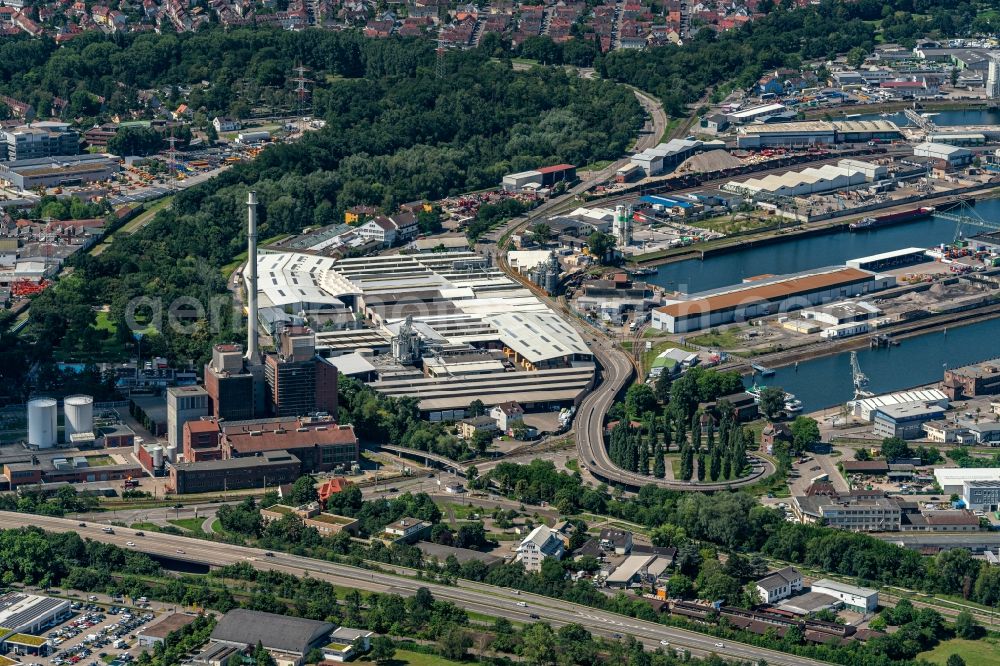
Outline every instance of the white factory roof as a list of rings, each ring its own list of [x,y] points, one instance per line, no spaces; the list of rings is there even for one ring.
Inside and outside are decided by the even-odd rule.
[[[729,114],[732,119],[743,119],[750,118],[762,115],[777,113],[786,109],[785,105],[778,103],[775,103],[766,105],[753,107]]]
[[[323,359],[327,362],[331,363],[338,371],[346,376],[361,375],[375,371],[375,366],[364,356],[356,352],[354,353],[346,354],[330,359]]]
[[[914,146],[914,154],[920,156],[929,156],[942,155],[946,156],[965,155],[970,155],[972,152],[964,148],[948,144],[940,143],[925,142]]]
[[[551,311],[545,312],[524,312],[494,315],[487,318],[498,331],[501,341],[507,346],[532,363],[536,363],[575,354],[582,354],[590,356],[591,352],[575,329],[559,316]]]
[[[643,555],[630,555],[607,577],[606,582],[611,583],[627,583],[641,570],[655,560],[658,556],[654,554],[647,554]]]
[[[859,406],[869,409],[876,409],[891,406],[919,402],[931,402],[948,401],[948,396],[938,389],[922,389],[886,394],[858,400],[854,402]]]
[[[859,264],[875,262],[918,253],[924,253],[927,251],[923,248],[915,247],[909,247],[885,252],[873,255],[848,260],[845,265],[857,267]]]
[[[899,127],[894,123],[887,120],[847,120],[843,121],[833,121],[833,125],[838,131],[847,133],[854,132],[899,132]]]
[[[614,211],[606,208],[593,208],[579,207],[568,214],[568,217],[580,218],[601,221],[609,221],[613,219],[614,215]]]
[[[862,597],[870,597],[877,594],[877,590],[868,588],[850,585],[829,579],[821,579],[813,582],[811,587],[814,591],[816,587],[835,591],[844,594]]]
[[[1000,481],[1000,468],[937,468],[933,471],[937,482],[941,487],[958,485],[965,481]]]
[[[11,592],[0,597],[4,604],[0,612],[0,627],[17,632],[22,631],[48,616],[68,611],[70,607],[70,601],[50,597],[16,592]]]
[[[257,256],[258,288],[261,307],[273,306],[280,307],[303,304],[326,305],[333,307],[342,307],[343,303],[338,296],[359,294],[360,290],[333,270],[335,260],[331,258],[300,253],[280,252],[263,252]],[[244,270],[244,280],[249,276]]]

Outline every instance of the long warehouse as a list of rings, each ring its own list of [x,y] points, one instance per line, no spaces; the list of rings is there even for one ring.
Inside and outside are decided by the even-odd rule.
[[[654,328],[672,333],[683,333],[798,309],[868,293],[894,285],[896,279],[853,268],[840,267],[789,276],[779,276],[693,295],[688,299],[669,303],[652,311],[651,324]]]

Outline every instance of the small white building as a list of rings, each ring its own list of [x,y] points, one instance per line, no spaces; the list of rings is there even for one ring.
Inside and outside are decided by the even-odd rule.
[[[241,125],[239,121],[234,119],[216,116],[212,121],[214,129],[219,133],[236,131],[240,129]]]
[[[762,603],[770,604],[787,597],[803,589],[803,576],[793,567],[785,567],[767,576],[756,583],[756,588]]]
[[[831,596],[838,600],[847,608],[856,612],[866,614],[875,611],[878,605],[878,594],[877,590],[844,584],[830,579],[822,579],[814,582],[811,587],[811,591]]]
[[[374,632],[366,630],[340,627],[330,634],[330,642],[321,648],[324,658],[331,661],[340,662],[345,662],[353,659],[356,654],[354,647],[357,641],[364,652],[370,649],[370,639]]]
[[[561,559],[565,552],[564,542],[558,533],[543,524],[535,528],[522,540],[517,549],[516,560],[521,562],[525,570],[531,572],[537,572],[541,570],[543,559],[550,558]]]
[[[499,429],[504,433],[508,433],[518,425],[523,422],[524,409],[516,402],[504,402],[493,407],[490,411],[489,416],[495,420]]]
[[[850,322],[836,325],[825,329],[820,333],[820,337],[827,339],[840,339],[868,333],[870,329],[868,322]]]
[[[969,149],[942,143],[938,143],[924,142],[914,147],[914,156],[919,157],[925,157],[948,163],[949,167],[958,167],[971,163],[973,154]]]

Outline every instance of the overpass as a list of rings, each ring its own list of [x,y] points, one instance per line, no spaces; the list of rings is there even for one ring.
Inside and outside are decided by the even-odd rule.
[[[412,458],[423,459],[425,467],[429,467],[433,463],[439,466],[452,470],[458,474],[463,475],[468,466],[476,464],[477,460],[472,460],[464,462],[458,462],[444,456],[425,451],[396,445],[386,444],[380,444],[379,449],[397,454],[399,457],[408,456]]]
[[[727,640],[721,649],[717,638],[552,598],[464,580],[450,586],[415,579],[416,570],[392,566],[397,575],[283,553],[268,554],[259,549],[160,533],[148,533],[140,538],[133,529],[115,527],[115,534],[105,534],[99,525],[79,526],[76,520],[0,511],[0,522],[5,528],[36,527],[53,532],[75,532],[84,538],[129,548],[125,543],[135,542],[134,550],[163,558],[178,558],[212,567],[219,567],[237,563],[247,563],[259,570],[278,571],[298,576],[308,576],[353,589],[410,596],[423,586],[437,598],[453,602],[464,609],[492,617],[504,617],[519,622],[545,621],[556,627],[572,623],[581,624],[596,635],[613,638],[617,635],[632,635],[648,649],[660,648],[664,640],[673,648],[687,649],[697,657],[722,651],[724,657],[785,666],[819,666],[825,662]],[[409,574],[415,577],[403,577],[398,573]]]

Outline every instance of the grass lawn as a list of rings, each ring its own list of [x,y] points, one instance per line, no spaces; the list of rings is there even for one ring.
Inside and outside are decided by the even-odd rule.
[[[97,456],[93,456],[87,457],[87,462],[90,467],[100,467],[114,464],[114,459],[109,455],[99,455]]]
[[[681,480],[681,462],[679,456],[667,457],[666,461],[670,463],[673,474],[674,479]]]
[[[775,225],[775,221],[765,216],[731,215],[726,215],[690,222],[693,226],[725,234],[754,230]]]
[[[574,471],[578,471],[580,470],[578,461],[575,459],[568,459],[565,464],[567,468]]]
[[[94,325],[96,329],[107,332],[112,335],[116,332],[117,326],[110,319],[110,313],[106,311],[99,311],[96,315],[96,320]]]
[[[956,639],[945,641],[936,646],[933,650],[919,654],[918,658],[943,666],[945,665],[949,656],[953,654],[957,654],[962,657],[969,666],[984,664],[995,664],[1000,663],[1000,640],[993,638],[984,638],[977,640]]]
[[[132,234],[150,221],[161,210],[169,206],[172,201],[173,196],[167,196],[157,201],[151,205],[142,213],[122,227],[121,231],[128,234]]]
[[[159,526],[153,523],[149,522],[137,522],[131,524],[129,528],[142,531],[159,531]]]
[[[201,532],[201,527],[204,522],[204,518],[195,518],[176,519],[172,519],[168,520],[169,523],[178,527],[194,532]]]
[[[690,342],[697,345],[729,349],[747,344],[740,336],[741,331],[748,327],[741,327],[735,326],[724,329],[713,329],[709,332],[692,338],[690,338]]]
[[[460,666],[462,662],[458,662],[446,659],[440,656],[426,654],[404,650],[396,650],[394,658],[389,664],[392,666]],[[368,666],[375,663],[367,660],[356,660],[356,664]]]

